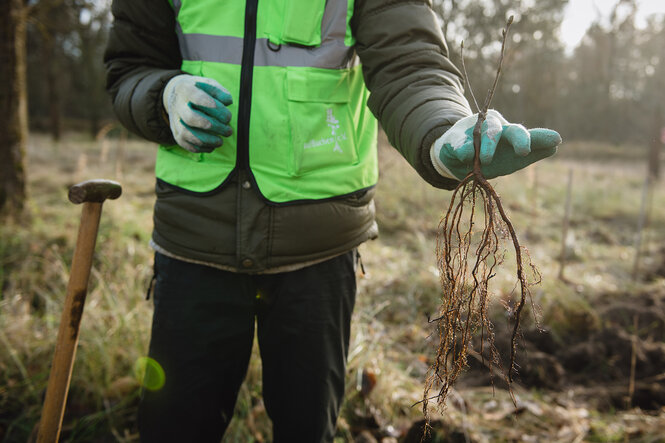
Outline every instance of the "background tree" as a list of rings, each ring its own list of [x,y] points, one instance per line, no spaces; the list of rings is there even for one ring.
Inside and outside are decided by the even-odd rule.
[[[34,4],[28,27],[28,64],[29,100],[32,128],[39,130],[49,130],[54,140],[59,139],[62,125],[75,130],[88,129],[94,138],[103,120],[112,118],[110,104],[104,88],[104,71],[102,55],[106,42],[110,18],[108,2],[88,0],[40,0]]]
[[[530,126],[560,127],[557,111],[561,101],[559,92],[566,79],[561,74],[565,60],[563,44],[557,34],[562,21],[567,0],[438,0],[433,3],[442,20],[442,29],[447,39],[452,59],[459,65],[460,40],[464,40],[466,64],[472,86],[476,87],[476,95],[484,96],[484,88],[491,83],[494,73],[494,64],[500,49],[500,35],[498,30],[507,17],[514,15],[516,23],[512,30],[511,41],[506,56],[506,69],[496,93],[495,107],[505,113],[511,121],[525,121]]]
[[[654,119],[659,107],[665,100],[665,17],[652,16],[642,29],[636,26],[636,15],[637,7],[634,1],[621,0],[616,6],[606,23],[599,19],[591,26],[569,61],[568,99],[576,105],[570,108],[566,126],[571,138],[592,139],[616,143],[634,142],[645,143],[654,137]]]
[[[471,85],[476,87],[476,95],[485,94],[482,88],[490,82],[493,64],[498,52],[496,28],[510,14],[515,15],[514,34],[507,55],[507,66],[494,103],[510,120],[523,122],[530,126],[553,127],[560,131],[566,140],[595,140],[616,143],[648,143],[656,134],[656,116],[658,104],[665,103],[665,16],[652,16],[643,24],[637,25],[639,5],[635,0],[615,0],[610,15],[604,18],[600,12],[577,47],[567,53],[559,35],[561,25],[568,0],[434,0],[434,7],[442,19],[442,29],[447,39],[452,57],[459,66],[459,48],[461,39],[465,41],[465,54]]]
[[[3,12],[0,16],[0,78],[3,82],[0,92],[0,215],[14,215],[20,213],[23,207],[26,193],[24,155],[27,136],[27,110],[25,80],[25,27],[27,10],[22,0],[0,0],[0,8]]]
[[[39,129],[47,129],[55,141],[60,140],[62,129],[62,115],[61,97],[63,90],[62,72],[63,46],[63,35],[69,33],[74,24],[72,7],[63,0],[43,0],[33,3],[31,13],[28,19],[29,24],[27,33],[28,59],[29,105],[33,124],[37,122]]]
[[[79,74],[72,79],[78,84],[82,91],[77,91],[76,97],[83,99],[68,103],[69,108],[78,111],[77,116],[88,120],[88,128],[91,136],[95,137],[101,126],[102,119],[109,119],[112,115],[109,99],[104,87],[105,81],[105,70],[102,59],[107,39],[110,22],[110,15],[107,8],[97,2],[86,1],[81,5],[80,16],[75,31],[80,50],[79,56],[74,61],[75,71]]]

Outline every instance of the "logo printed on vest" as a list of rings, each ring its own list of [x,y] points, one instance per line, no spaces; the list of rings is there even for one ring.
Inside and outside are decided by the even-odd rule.
[[[343,153],[344,152],[339,144],[340,141],[347,141],[347,136],[346,132],[341,133],[338,131],[340,127],[339,121],[334,116],[332,108],[328,108],[326,111],[327,115],[326,122],[331,131],[331,136],[329,137],[309,141],[304,144],[304,148],[305,150],[323,146],[327,146],[334,143],[333,152]]]

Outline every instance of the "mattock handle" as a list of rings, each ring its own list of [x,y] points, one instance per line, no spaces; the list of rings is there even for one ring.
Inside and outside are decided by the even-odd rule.
[[[116,199],[123,193],[119,183],[108,180],[91,180],[72,186],[69,191],[69,200],[76,204],[83,204],[78,236],[72,262],[68,286],[63,308],[43,409],[37,437],[37,443],[56,443],[59,439],[78,341],[80,326],[88,285],[103,202],[107,199]]]

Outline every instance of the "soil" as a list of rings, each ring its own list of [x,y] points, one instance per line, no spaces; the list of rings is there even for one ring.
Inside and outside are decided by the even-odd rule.
[[[523,387],[557,391],[579,389],[582,395],[591,399],[599,410],[635,408],[656,411],[665,406],[665,290],[653,290],[634,295],[624,294],[604,294],[595,300],[599,321],[572,328],[556,337],[551,333],[533,328],[524,332],[517,383]],[[470,367],[462,382],[464,386],[480,386],[490,381],[487,368],[477,361],[470,361]],[[501,350],[507,349],[509,337],[507,328],[498,330],[496,338],[497,347]],[[628,399],[631,377],[635,385],[632,399]],[[494,382],[504,386],[502,380],[495,378]]]
[[[648,415],[660,415],[665,407],[665,291],[661,288],[636,294],[615,293],[599,296],[590,301],[597,318],[585,320],[584,314],[570,324],[578,325],[556,335],[533,328],[523,332],[519,372],[514,387],[521,405],[514,409],[510,401],[498,400],[493,402],[503,404],[501,432],[506,433],[511,429],[510,420],[535,420],[540,430],[551,425],[552,433],[543,438],[559,435],[555,441],[573,441],[560,436],[567,426],[583,426],[570,435],[580,436],[591,430],[583,424],[593,410],[613,416],[618,412],[629,416],[635,411]],[[402,429],[398,438],[388,439],[379,423],[374,422],[356,427],[354,434],[362,442],[397,441],[407,443],[443,441],[454,442],[477,441],[465,434],[458,424],[452,425],[450,419],[432,419],[430,437],[423,437],[424,420],[412,422]],[[476,353],[475,358],[469,358],[469,368],[458,381],[455,388],[461,393],[460,397],[473,396],[472,392],[492,386],[498,390],[507,388],[507,384],[496,372],[493,378],[486,363]],[[509,355],[510,325],[502,327],[495,322],[495,343],[502,355]],[[469,414],[468,419],[473,420],[472,414],[485,414],[481,422],[486,423],[498,418],[481,410],[493,401],[482,406],[467,404],[462,409],[453,404],[448,406],[448,411],[460,409]],[[544,404],[533,401],[524,393],[534,389],[544,394]],[[522,411],[527,411],[531,415],[522,417]],[[558,420],[565,424],[548,423]],[[371,413],[365,419],[371,421]],[[628,430],[624,437],[632,435]],[[524,432],[515,428],[515,433]],[[507,437],[507,441],[518,441]]]

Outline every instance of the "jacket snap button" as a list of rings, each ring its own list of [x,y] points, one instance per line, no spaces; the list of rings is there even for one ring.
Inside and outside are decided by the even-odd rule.
[[[249,181],[245,181],[242,183],[242,187],[247,190],[251,188],[251,183]]]
[[[246,268],[248,268],[252,267],[254,263],[253,262],[251,259],[244,259],[242,262],[242,266]]]

